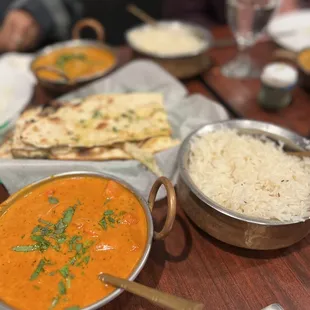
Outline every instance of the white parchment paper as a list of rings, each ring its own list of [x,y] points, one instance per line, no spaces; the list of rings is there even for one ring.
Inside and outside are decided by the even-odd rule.
[[[7,53],[0,57],[0,136],[9,122],[13,122],[19,115],[31,99],[33,92],[33,87],[35,83],[35,78],[29,68],[33,55],[11,53]]]
[[[222,106],[198,94],[189,96],[185,87],[157,65],[150,61],[135,61],[120,69],[111,75],[79,90],[66,95],[60,98],[70,100],[91,94],[125,92],[161,92],[164,97],[164,101],[174,136],[183,140],[190,132],[207,123],[228,119],[228,115]],[[81,162],[73,161],[29,160],[0,160],[0,179],[11,194],[26,185],[48,176],[64,172],[85,170],[112,174],[128,182],[141,193],[143,197],[147,198],[150,189],[156,178],[153,174],[136,161]],[[177,155],[179,146],[156,154],[156,160],[163,173],[175,183],[177,176]],[[162,188],[157,199],[165,197],[165,193]]]

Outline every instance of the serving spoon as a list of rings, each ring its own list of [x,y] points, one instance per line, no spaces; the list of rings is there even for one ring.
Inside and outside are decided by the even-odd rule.
[[[144,11],[139,8],[135,5],[133,4],[129,4],[127,7],[127,11],[134,15],[135,16],[139,19],[147,24],[152,25],[150,26],[154,26],[158,23],[157,22],[154,18],[149,15]]]
[[[310,157],[310,151],[299,151],[293,152],[295,151],[291,152],[292,151],[288,152],[285,152],[286,154],[295,156],[303,158],[304,157]]]
[[[141,297],[158,306],[162,307],[166,309],[175,310],[200,310],[204,309],[204,305],[193,301],[171,295],[143,285],[107,274],[102,273],[97,277],[103,282],[123,289],[133,294]]]

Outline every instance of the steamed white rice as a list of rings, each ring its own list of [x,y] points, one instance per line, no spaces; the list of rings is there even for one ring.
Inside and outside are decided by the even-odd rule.
[[[238,135],[234,130],[223,130],[210,133],[198,138],[192,142],[189,164],[189,173],[194,183],[204,194],[223,207],[245,215],[258,218],[285,221],[301,221],[310,216],[310,159],[301,159],[295,156],[287,155],[281,147],[268,140],[264,141],[247,135]]]

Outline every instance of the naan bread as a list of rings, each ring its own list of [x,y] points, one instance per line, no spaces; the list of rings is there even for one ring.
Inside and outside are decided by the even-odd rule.
[[[161,171],[157,164],[153,154],[141,149],[134,144],[130,143],[125,143],[124,147],[125,151],[129,154],[135,159],[141,163],[145,166],[156,175],[160,177],[160,176],[164,175]]]
[[[49,157],[50,159],[65,160],[91,161],[96,161],[117,160],[121,160],[132,159],[129,155],[120,148],[116,147],[115,148],[101,147],[96,147],[87,149],[69,148],[65,150],[61,149],[51,149]]]
[[[39,149],[32,146],[26,144],[22,141],[21,136],[25,126],[34,122],[40,119],[40,114],[43,110],[41,106],[36,108],[32,108],[25,111],[17,121],[14,133],[12,145],[12,149],[11,151],[14,158],[47,158],[48,154],[47,150],[43,149]]]
[[[18,121],[12,138],[4,143],[0,148],[0,157],[5,158],[27,158],[41,158],[63,160],[95,161],[136,159],[144,162],[152,160],[152,154],[156,153],[175,146],[179,144],[179,140],[170,138],[170,129],[161,100],[161,96],[154,94],[150,96],[143,94],[136,94],[132,95],[98,95],[88,97],[75,106],[70,103],[61,103],[56,106],[32,108],[23,113]],[[103,130],[107,127],[101,124],[109,122],[124,128],[128,128],[132,130],[125,133],[117,130],[113,130],[117,138],[126,141],[136,140],[125,147],[124,142],[110,144],[114,140],[109,140],[109,145],[90,147],[79,147],[63,146],[39,147],[32,145],[26,137],[31,129],[36,139],[40,135],[46,134],[47,142],[49,137],[45,127],[46,122],[50,127],[52,139],[65,136],[66,139],[80,130],[81,136],[87,139],[88,134],[93,135],[93,139],[98,138],[104,139],[100,136],[108,134]],[[65,120],[69,125],[76,124],[78,119],[79,128],[74,128],[75,132],[65,135],[61,129]],[[150,137],[143,139],[145,133],[138,132],[141,124],[146,128],[146,122]],[[156,163],[149,166],[159,174]],[[150,125],[157,122],[155,128]],[[93,128],[97,124],[96,130]]]
[[[156,153],[176,146],[180,144],[180,140],[178,139],[174,139],[169,136],[160,136],[162,137],[157,137],[151,138],[147,140],[142,144],[141,149],[147,152],[152,153]]]
[[[119,144],[109,147],[96,147],[87,149],[69,148],[65,148],[51,149],[49,159],[65,160],[95,161],[116,160],[122,160],[135,159],[130,155],[124,151],[124,144]],[[181,142],[177,139],[173,139],[170,137],[157,137],[149,139],[144,142],[132,143],[130,144],[134,144],[140,149],[153,154],[167,149],[177,145]]]
[[[99,146],[109,146],[117,143],[129,141],[140,141],[148,138],[160,136],[169,136],[171,131],[164,108],[161,94],[149,94],[137,93],[135,94],[99,95],[86,98],[82,103],[74,106],[68,104],[61,107],[54,113],[46,117],[40,119],[33,123],[26,125],[21,136],[22,141],[28,145],[34,146],[41,149],[64,146],[89,148]]]

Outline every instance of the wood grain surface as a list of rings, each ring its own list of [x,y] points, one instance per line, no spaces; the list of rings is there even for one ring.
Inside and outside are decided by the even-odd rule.
[[[298,87],[293,91],[293,100],[289,106],[277,112],[269,112],[260,107],[257,101],[257,97],[261,86],[259,79],[248,79],[240,80],[227,78],[221,75],[220,70],[220,66],[224,64],[234,57],[236,53],[236,46],[214,49],[209,52],[214,62],[214,67],[208,72],[203,75],[203,77],[210,88],[218,95],[222,102],[231,107],[235,114],[241,117],[246,118],[270,122],[293,130],[302,135],[306,136],[310,136],[310,94]],[[254,61],[261,67],[270,62],[275,61],[274,56],[274,51],[278,48],[272,41],[265,41],[259,43],[251,49],[250,53]],[[227,27],[219,27],[213,33],[216,38],[230,37],[231,35]]]
[[[177,217],[173,230],[164,241],[154,241],[148,261],[137,279],[140,283],[180,296],[203,302],[207,310],[259,310],[272,303],[279,303],[287,310],[305,310],[310,309],[310,237],[287,249],[282,250],[262,252],[239,249],[225,244],[216,240],[200,230],[187,218],[178,205]],[[256,81],[235,81],[232,85],[219,76],[206,74],[205,78],[210,85],[237,110],[244,116],[273,122],[295,130],[302,134],[310,134],[310,124],[309,117],[310,109],[306,94],[301,90],[297,88],[294,102],[291,107],[277,114],[269,114],[259,109],[254,101],[255,93],[259,87]],[[103,309],[145,309],[152,310],[158,308],[143,300],[128,293],[124,293]],[[192,79],[184,82],[191,93],[200,93],[213,98],[210,93],[198,79]],[[154,211],[154,221],[156,227],[160,227],[163,223],[166,205],[165,201],[158,202]],[[264,64],[274,47],[272,43],[257,46],[256,56]],[[234,48],[211,51],[214,58],[218,61],[226,61],[234,52]],[[35,104],[42,104],[52,97],[41,89],[37,87],[34,98]],[[0,201],[4,200],[8,195],[3,186],[0,186]],[[228,34],[227,29],[220,28],[215,34],[219,36]],[[127,58],[129,52],[124,52]]]

